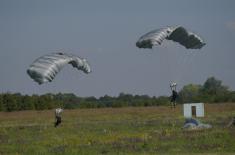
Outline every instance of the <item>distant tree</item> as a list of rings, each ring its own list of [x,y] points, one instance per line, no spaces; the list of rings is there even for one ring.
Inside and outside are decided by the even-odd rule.
[[[19,109],[22,110],[34,110],[35,108],[33,101],[31,96],[26,95],[21,97],[22,99],[21,100],[21,104],[18,106],[20,106]]]
[[[96,102],[98,100],[93,96],[85,98],[86,101],[91,102]]]
[[[28,110],[40,110],[51,109],[57,107],[61,107],[66,109],[85,108],[117,107],[138,106],[151,106],[166,105],[170,104],[169,97],[165,96],[153,97],[146,95],[136,95],[121,93],[116,97],[106,95],[99,98],[93,96],[87,97],[79,97],[72,93],[63,93],[53,94],[49,93],[42,95],[23,95],[19,93],[6,93],[0,94],[0,111],[5,111]],[[209,77],[203,85],[189,84],[184,86],[179,92],[178,103],[193,102],[205,102],[209,103],[220,102],[235,102],[235,91],[230,91],[227,86],[222,85],[222,81],[217,79],[213,77]]]
[[[230,100],[231,94],[227,86],[222,85],[222,81],[217,79],[213,77],[211,77],[207,79],[203,85],[204,86],[199,85],[191,84],[184,86],[180,92],[179,93],[179,101],[183,103],[188,102],[206,102],[210,103],[219,102],[226,102]]]
[[[3,100],[3,96],[4,95],[0,94],[0,111],[5,111],[5,108]]]
[[[110,106],[114,107],[118,107],[129,106],[133,106],[132,98],[133,96],[129,94],[124,94],[126,93],[121,92],[117,98],[116,96],[114,103]]]
[[[5,110],[9,112],[18,110],[17,101],[15,96],[10,94],[11,93],[7,93],[3,95],[3,101],[5,105]]]
[[[211,77],[207,79],[203,86],[202,91],[201,89],[202,99],[206,102],[227,102],[229,99],[230,93],[227,86],[222,85],[222,81],[217,79],[213,77]]]
[[[98,101],[99,102],[98,107],[105,107],[103,106],[107,107],[111,107],[114,103],[115,105],[114,100],[116,99],[107,95],[104,96],[99,98]]]
[[[191,84],[184,86],[180,92],[179,91],[179,96],[178,100],[182,103],[191,102],[198,102],[199,100],[200,91],[202,88],[202,86],[200,85]]]
[[[170,103],[169,97],[163,96],[159,96],[157,99],[157,105],[169,105]]]
[[[235,102],[235,91],[231,91],[229,95],[230,99],[229,101],[231,102]]]
[[[227,86],[223,86],[222,83],[222,81],[220,80],[215,79],[214,77],[211,77],[207,79],[203,86],[203,90],[202,90],[203,92],[208,94],[211,95],[220,95],[222,93],[226,93],[228,92],[228,88]]]

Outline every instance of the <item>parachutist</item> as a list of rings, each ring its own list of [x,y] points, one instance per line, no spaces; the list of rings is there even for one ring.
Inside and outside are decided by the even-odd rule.
[[[58,107],[55,111],[55,121],[56,119],[54,126],[56,127],[60,124],[61,124],[62,121],[61,116],[61,115],[63,111],[63,109],[59,108]]]
[[[177,84],[174,82],[170,84],[170,87],[172,91],[171,100],[171,105],[174,109],[176,106],[176,100],[178,96],[178,94],[176,90],[176,88]]]
[[[175,109],[176,105],[176,100],[178,96],[178,93],[174,90],[172,90],[171,103],[173,108],[174,107]]]

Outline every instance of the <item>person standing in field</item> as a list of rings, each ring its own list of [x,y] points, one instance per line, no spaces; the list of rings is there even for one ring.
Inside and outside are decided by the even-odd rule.
[[[55,122],[54,126],[57,127],[60,123],[61,125],[62,119],[61,120],[62,115],[61,117],[63,110],[64,109],[58,108],[56,109],[55,110]]]
[[[174,109],[176,106],[176,100],[178,96],[178,94],[176,90],[176,88],[177,84],[174,82],[173,81],[170,85],[171,91],[172,91],[171,100],[171,105]]]

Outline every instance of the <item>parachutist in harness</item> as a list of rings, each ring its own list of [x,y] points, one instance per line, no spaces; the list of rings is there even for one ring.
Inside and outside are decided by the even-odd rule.
[[[172,91],[171,99],[171,103],[172,107],[174,107],[175,109],[176,105],[176,100],[178,96],[178,94],[176,90],[176,85],[178,85],[174,82],[170,84],[170,87]]]
[[[60,124],[62,120],[61,119],[61,115],[63,111],[63,109],[59,108],[58,107],[55,111],[55,121],[56,119],[54,126],[56,127]]]

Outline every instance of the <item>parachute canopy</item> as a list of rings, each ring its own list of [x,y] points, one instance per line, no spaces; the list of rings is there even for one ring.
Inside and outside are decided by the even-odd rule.
[[[192,118],[187,118],[185,121],[183,128],[183,129],[188,130],[195,130],[208,129],[212,128],[212,125],[208,124],[201,123],[200,121]]]
[[[187,31],[184,27],[180,26],[175,26],[177,27],[168,27],[154,30],[140,37],[141,38],[137,41],[136,46],[140,48],[150,48],[150,49],[155,45],[161,45],[161,44],[165,39],[170,40],[177,42],[185,47],[185,48],[190,49],[199,49],[203,47],[206,43],[197,35],[191,32]]]
[[[51,82],[55,77],[60,70],[67,64],[71,64],[71,65],[79,70],[81,70],[85,73],[90,73],[91,71],[90,67],[86,59],[83,59],[77,56],[71,54],[61,53],[53,53],[51,54],[45,55],[37,59],[32,63],[27,71],[28,75],[35,81],[39,84],[42,84],[46,82]]]

